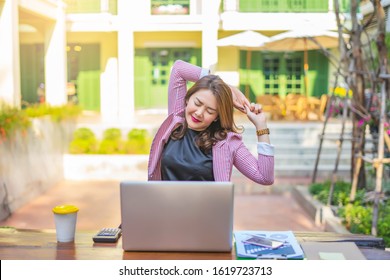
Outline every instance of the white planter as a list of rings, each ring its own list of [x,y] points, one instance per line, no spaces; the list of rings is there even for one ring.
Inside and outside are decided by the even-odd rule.
[[[63,158],[64,174],[64,178],[68,180],[143,180],[143,181],[147,180],[147,173],[148,155],[81,155],[65,154]]]

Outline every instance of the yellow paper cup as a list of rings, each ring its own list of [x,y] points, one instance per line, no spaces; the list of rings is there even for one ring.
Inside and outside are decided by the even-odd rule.
[[[77,213],[79,209],[73,205],[58,205],[52,209],[54,214],[56,230],[57,242],[70,242],[74,241],[77,218]]]

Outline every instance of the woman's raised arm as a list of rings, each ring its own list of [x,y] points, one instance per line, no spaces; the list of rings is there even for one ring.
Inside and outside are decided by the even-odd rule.
[[[195,82],[202,77],[208,74],[209,70],[200,67],[181,60],[177,60],[172,67],[170,77],[168,89],[168,114],[171,114],[172,112],[184,110],[185,104],[184,100],[186,95],[187,89],[187,81]]]

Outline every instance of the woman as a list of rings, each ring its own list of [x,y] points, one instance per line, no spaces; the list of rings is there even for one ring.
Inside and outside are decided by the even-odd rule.
[[[230,181],[233,165],[243,174],[250,179],[260,184],[267,185],[273,184],[274,178],[274,148],[270,143],[265,115],[258,104],[249,103],[241,91],[224,83],[218,76],[210,75],[208,70],[199,67],[180,60],[177,60],[172,68],[168,90],[168,116],[157,132],[151,147],[148,170],[148,180],[224,181]],[[258,154],[257,158],[251,154],[244,144],[233,119],[233,106],[246,114],[250,121],[255,125],[258,136]],[[196,82],[187,92],[187,81]]]

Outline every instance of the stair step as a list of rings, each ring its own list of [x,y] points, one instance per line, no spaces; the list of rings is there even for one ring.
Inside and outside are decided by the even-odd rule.
[[[285,165],[284,164],[292,166],[299,165],[305,165],[314,166],[317,158],[313,157],[308,158],[302,157],[289,157],[281,158],[277,156],[275,156],[275,166]],[[336,162],[336,157],[330,158],[324,158],[323,156],[319,159],[318,163],[322,165],[325,164],[329,164],[334,165]],[[339,164],[343,164],[348,165],[350,164],[350,158],[348,157],[341,157],[339,161]]]
[[[313,166],[303,165],[296,165],[292,166],[289,164],[287,165],[275,165],[275,171],[300,171],[305,170],[310,171],[314,171],[314,164]],[[335,167],[335,165],[333,164],[322,164],[318,165],[317,169],[323,171],[333,171]],[[338,170],[342,170],[349,171],[350,169],[350,165],[343,164],[339,164],[338,166]]]

